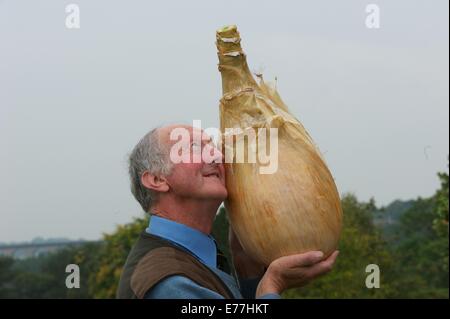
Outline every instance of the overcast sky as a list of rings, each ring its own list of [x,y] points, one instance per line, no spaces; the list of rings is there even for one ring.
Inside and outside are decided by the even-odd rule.
[[[0,0],[0,242],[31,240],[35,236],[98,239],[102,234],[143,214],[131,195],[127,176],[126,155],[143,135],[155,125],[180,121],[189,123],[196,119],[202,120],[203,128],[219,125],[218,103],[221,96],[221,81],[217,66],[214,30],[226,24],[237,24],[251,70],[264,72],[266,79],[278,77],[278,90],[293,113],[304,125],[320,148],[336,180],[340,193],[353,192],[363,201],[373,197],[380,206],[395,200],[431,196],[439,186],[437,171],[447,171],[447,156],[449,152],[448,37],[448,1],[312,1],[117,1],[103,0],[43,1]],[[66,29],[65,5],[76,2],[80,9],[80,29]],[[380,29],[368,29],[365,24],[367,3],[377,3],[380,9]]]

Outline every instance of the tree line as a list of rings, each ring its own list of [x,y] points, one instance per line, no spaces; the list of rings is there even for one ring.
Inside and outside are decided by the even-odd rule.
[[[383,216],[383,209],[377,208],[374,199],[367,202],[360,202],[353,194],[346,194],[341,200],[344,213],[344,221],[341,238],[339,245],[340,255],[332,272],[304,287],[286,291],[283,297],[288,298],[449,298],[449,228],[448,224],[449,206],[449,177],[447,173],[438,173],[441,185],[434,195],[429,198],[418,198],[410,202],[407,209],[401,214],[396,224],[388,226],[374,222],[376,216]],[[0,256],[0,298],[114,298],[122,269],[127,256],[138,235],[147,227],[148,217],[143,217],[118,227],[113,233],[104,235],[103,241],[96,243],[88,243],[78,247],[65,249],[49,255],[20,260]],[[227,238],[228,230],[228,223],[225,211],[222,207],[215,221],[213,233],[221,249],[229,257]],[[65,269],[68,264],[77,264],[80,268],[80,289],[68,289],[65,284],[66,275]],[[370,288],[366,286],[367,273],[365,268],[370,264],[378,265],[380,272],[380,288]]]

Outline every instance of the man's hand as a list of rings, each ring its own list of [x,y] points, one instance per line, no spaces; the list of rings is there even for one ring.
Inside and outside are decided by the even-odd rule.
[[[241,245],[230,225],[229,230],[229,242],[230,252],[233,260],[233,264],[239,278],[244,279],[256,278],[261,277],[264,273],[264,265],[256,261],[246,254]]]
[[[259,284],[256,293],[256,297],[271,293],[281,294],[285,289],[296,287],[300,287],[305,285],[312,280],[317,277],[331,271],[339,252],[337,250],[327,258],[323,260],[323,253],[318,251],[313,251],[305,253],[287,256],[278,258],[271,263]]]

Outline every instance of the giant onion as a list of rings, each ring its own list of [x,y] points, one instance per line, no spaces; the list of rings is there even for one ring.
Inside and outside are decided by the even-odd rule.
[[[261,76],[258,84],[247,66],[246,56],[242,50],[240,36],[236,26],[227,26],[217,31],[216,35],[219,63],[222,80],[223,97],[220,102],[220,123],[224,139],[229,135],[226,128],[241,128],[243,133],[247,129],[266,128],[278,128],[278,169],[272,174],[261,174],[262,163],[258,162],[236,163],[236,149],[240,145],[251,143],[252,137],[242,138],[235,132],[231,148],[233,161],[225,164],[228,195],[225,205],[227,209],[230,222],[245,251],[257,260],[267,265],[278,257],[314,250],[321,250],[327,256],[336,249],[341,230],[342,212],[339,195],[333,178],[318,149],[301,123],[291,114],[274,87],[265,83]],[[253,142],[261,137],[255,135]],[[245,157],[249,158],[248,150]]]

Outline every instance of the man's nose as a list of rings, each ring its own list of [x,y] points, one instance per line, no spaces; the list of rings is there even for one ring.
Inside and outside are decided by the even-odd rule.
[[[214,156],[215,154],[213,161],[215,163],[223,163],[224,156],[220,150],[216,147],[214,147]]]
[[[210,150],[210,163],[214,163],[219,164],[223,163],[224,157],[224,156],[220,150],[216,147],[212,147]]]

